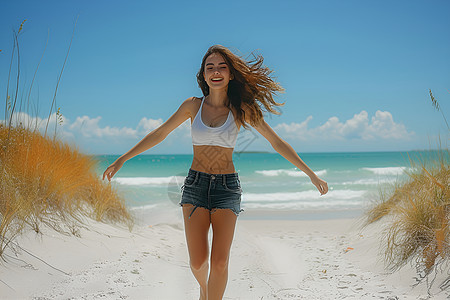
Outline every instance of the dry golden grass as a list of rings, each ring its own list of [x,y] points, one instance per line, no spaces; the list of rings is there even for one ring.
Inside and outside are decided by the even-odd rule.
[[[44,224],[64,233],[71,233],[76,232],[76,226],[82,223],[82,217],[90,217],[99,221],[120,222],[132,227],[132,219],[124,204],[123,200],[109,184],[102,182],[95,172],[95,161],[90,157],[82,154],[76,149],[55,139],[45,138],[39,132],[19,127],[9,129],[0,124],[0,255],[10,242],[27,227],[40,233],[40,227]]]
[[[402,184],[397,183],[389,194],[382,193],[380,202],[370,209],[367,213],[367,224],[374,222],[387,215],[392,218],[383,237],[385,244],[385,258],[386,266],[393,271],[397,270],[413,259],[421,264],[425,273],[429,272],[435,264],[438,257],[442,258],[438,262],[448,262],[450,257],[450,249],[449,245],[450,239],[449,229],[450,209],[450,178],[449,153],[448,149],[438,151],[437,157],[432,161],[421,159],[421,164],[413,163],[413,170],[408,173],[408,180]]]

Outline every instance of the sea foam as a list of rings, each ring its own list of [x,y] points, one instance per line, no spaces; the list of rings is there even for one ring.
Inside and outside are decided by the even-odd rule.
[[[307,174],[302,171],[298,170],[286,169],[277,169],[275,170],[256,170],[255,173],[260,174],[264,176],[277,176],[284,175],[296,177],[307,177]],[[321,171],[317,171],[314,173],[318,176],[322,176],[326,175],[327,171],[325,170],[319,170]]]
[[[326,195],[322,195],[316,190],[306,190],[308,191],[292,192],[263,193],[244,193],[243,196],[246,202],[262,202],[285,201],[299,201],[315,199],[315,200],[319,199],[342,200],[361,199],[366,192],[367,191],[347,190],[333,190],[329,191]]]
[[[167,185],[170,183],[181,183],[183,182],[185,177],[181,176],[170,176],[166,177],[119,177],[112,180],[122,185],[136,186],[151,185]]]
[[[406,167],[390,167],[372,168],[368,168],[362,168],[362,170],[364,170],[369,171],[377,175],[400,175],[404,173],[408,168]]]

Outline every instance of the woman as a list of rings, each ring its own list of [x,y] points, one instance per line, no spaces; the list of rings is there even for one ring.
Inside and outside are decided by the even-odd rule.
[[[241,190],[240,182],[232,161],[232,154],[240,127],[248,128],[248,123],[268,140],[276,151],[309,176],[312,182],[322,195],[328,192],[327,183],[319,178],[299,157],[290,145],[280,138],[264,120],[260,106],[263,105],[267,111],[279,114],[271,106],[284,105],[274,101],[273,94],[284,89],[269,77],[270,70],[262,65],[263,59],[260,55],[255,61],[246,62],[223,46],[216,45],[209,48],[202,61],[201,67],[197,75],[197,80],[204,96],[200,98],[193,97],[184,101],[176,112],[161,126],[150,133],[127,153],[123,155],[107,168],[103,175],[110,180],[126,161],[163,141],[169,133],[190,118],[193,147],[193,161],[183,185],[181,202],[191,269],[200,286],[200,299],[222,299],[227,284],[229,255],[237,218],[240,212]],[[209,252],[208,235],[210,224],[213,230],[213,236],[210,263],[211,269],[208,279],[209,263]]]

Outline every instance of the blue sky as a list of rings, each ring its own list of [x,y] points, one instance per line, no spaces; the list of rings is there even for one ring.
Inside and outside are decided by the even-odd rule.
[[[450,1],[444,1],[195,1],[18,1],[0,2],[0,120],[4,118],[8,73],[13,43],[13,30],[17,30],[22,20],[27,18],[20,36],[20,64],[19,99],[26,99],[34,72],[48,40],[47,46],[31,92],[31,98],[39,110],[24,110],[15,117],[45,119],[48,115],[56,84],[68,47],[76,19],[75,34],[56,98],[64,119],[63,125],[58,127],[58,135],[89,154],[122,154],[174,113],[183,100],[191,96],[202,96],[194,78],[205,52],[212,44],[222,44],[245,58],[254,50],[265,57],[265,64],[274,70],[273,74],[287,91],[277,99],[287,104],[280,108],[282,116],[266,115],[268,124],[298,152],[365,151],[398,151],[429,148],[434,145],[439,133],[444,141],[448,139],[448,131],[442,116],[431,105],[428,89],[432,90],[446,116],[450,119]],[[188,120],[168,136],[166,140],[145,153],[193,153]],[[266,140],[254,130],[250,131],[241,130],[235,150],[274,151]],[[14,96],[16,81],[10,83],[9,94]],[[13,66],[12,79],[18,74]]]

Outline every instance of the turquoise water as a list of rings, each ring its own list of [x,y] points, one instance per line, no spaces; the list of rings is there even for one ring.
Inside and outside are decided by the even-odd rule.
[[[266,216],[274,215],[278,212],[292,212],[290,214],[323,211],[333,212],[354,211],[362,211],[377,197],[379,190],[398,180],[403,180],[407,177],[404,172],[412,169],[409,158],[428,157],[435,152],[365,152],[363,153],[304,153],[299,155],[312,170],[328,183],[330,189],[327,195],[321,196],[306,175],[277,153],[234,153],[233,158],[235,169],[239,174],[243,191],[241,208],[245,209],[241,216],[254,212],[264,212]],[[162,213],[179,208],[177,204],[180,199],[180,188],[192,162],[192,155],[140,155],[128,161],[113,179],[113,183],[125,197],[127,205],[134,210],[158,212]],[[96,156],[101,162],[97,173],[101,174],[107,166],[119,156]]]

